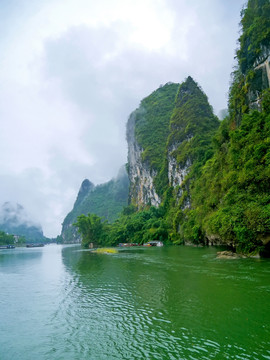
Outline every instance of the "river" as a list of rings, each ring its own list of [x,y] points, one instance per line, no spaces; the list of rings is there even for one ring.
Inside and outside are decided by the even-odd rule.
[[[265,259],[216,260],[216,248],[171,247],[155,248],[134,248],[124,249],[117,254],[95,254],[76,246],[49,245],[42,248],[19,248],[0,251],[0,360],[64,360],[149,359],[153,360],[226,359],[270,359],[270,261]]]

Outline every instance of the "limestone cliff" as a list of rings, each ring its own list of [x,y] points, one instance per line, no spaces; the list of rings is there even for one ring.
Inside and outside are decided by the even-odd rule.
[[[207,160],[207,150],[213,131],[218,128],[219,122],[215,116],[205,94],[190,76],[183,84],[167,84],[154,92],[147,98],[143,100],[139,108],[132,113],[127,124],[128,158],[128,162],[130,185],[130,201],[140,207],[150,205],[157,206],[161,203],[162,197],[168,186],[172,186],[175,190],[176,197],[180,198],[183,192],[181,188],[192,166],[194,160],[203,161]],[[189,206],[188,196],[183,206]],[[162,120],[158,118],[162,113]],[[154,106],[159,108],[158,112]]]
[[[151,168],[149,162],[144,162],[142,161],[144,149],[139,145],[135,135],[135,128],[136,118],[139,116],[143,116],[143,112],[142,109],[133,112],[130,116],[127,126],[128,157],[128,163],[130,186],[130,195],[131,201],[140,207],[149,204],[156,206],[160,205],[160,198],[157,193],[155,189],[154,183],[154,179],[157,174],[156,170]]]
[[[248,89],[248,101],[250,109],[255,109],[261,111],[261,107],[262,97],[263,91],[270,87],[270,48],[265,48],[262,56],[258,57],[258,58],[254,64],[253,69],[253,79],[249,80]]]
[[[131,114],[128,121],[127,126],[128,158],[128,172],[130,183],[130,202],[138,206],[139,208],[148,205],[158,206],[161,201],[161,193],[157,188],[157,179],[162,170],[166,149],[166,145],[169,132],[170,117],[171,117],[179,84],[167,83],[142,100],[140,107]]]

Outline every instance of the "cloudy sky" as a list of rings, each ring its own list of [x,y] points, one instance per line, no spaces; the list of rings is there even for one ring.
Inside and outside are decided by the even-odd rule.
[[[141,99],[148,95],[160,85],[169,82],[182,82],[189,74],[201,85],[216,113],[227,106],[227,95],[239,30],[240,13],[244,0],[55,0],[0,0],[0,182],[0,204],[9,201],[21,203],[35,220],[41,223],[46,236],[52,237],[60,233],[62,220],[72,208],[82,181],[87,178],[96,184],[105,182],[116,175],[120,166],[126,162],[127,148],[125,138],[125,126],[128,116],[139,104]]]

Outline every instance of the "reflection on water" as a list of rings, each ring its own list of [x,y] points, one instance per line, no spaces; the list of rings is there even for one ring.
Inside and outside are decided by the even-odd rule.
[[[185,247],[143,248],[124,249],[117,254],[95,254],[75,246],[49,246],[40,249],[20,250],[7,254],[0,253],[0,277],[1,283],[0,306],[2,310],[0,326],[0,359],[95,359],[270,359],[270,315],[269,311],[270,289],[270,262],[266,260],[243,259],[227,261],[215,259],[216,249],[189,248]]]

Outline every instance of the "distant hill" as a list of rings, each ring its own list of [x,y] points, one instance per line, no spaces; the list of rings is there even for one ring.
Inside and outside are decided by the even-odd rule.
[[[95,214],[111,222],[115,221],[128,202],[129,182],[125,167],[122,167],[119,172],[116,178],[113,179],[106,183],[95,186],[94,184],[87,179],[83,181],[72,210],[66,217],[63,222],[61,235],[63,242],[69,242],[80,241],[80,237],[77,232],[75,227],[73,225],[79,215],[91,213]]]
[[[41,225],[36,223],[32,220],[27,212],[21,204],[14,203],[10,202],[5,202],[0,209],[0,230],[5,232],[9,234],[15,235],[24,236],[28,242],[42,242],[48,240],[43,236],[43,231]]]

